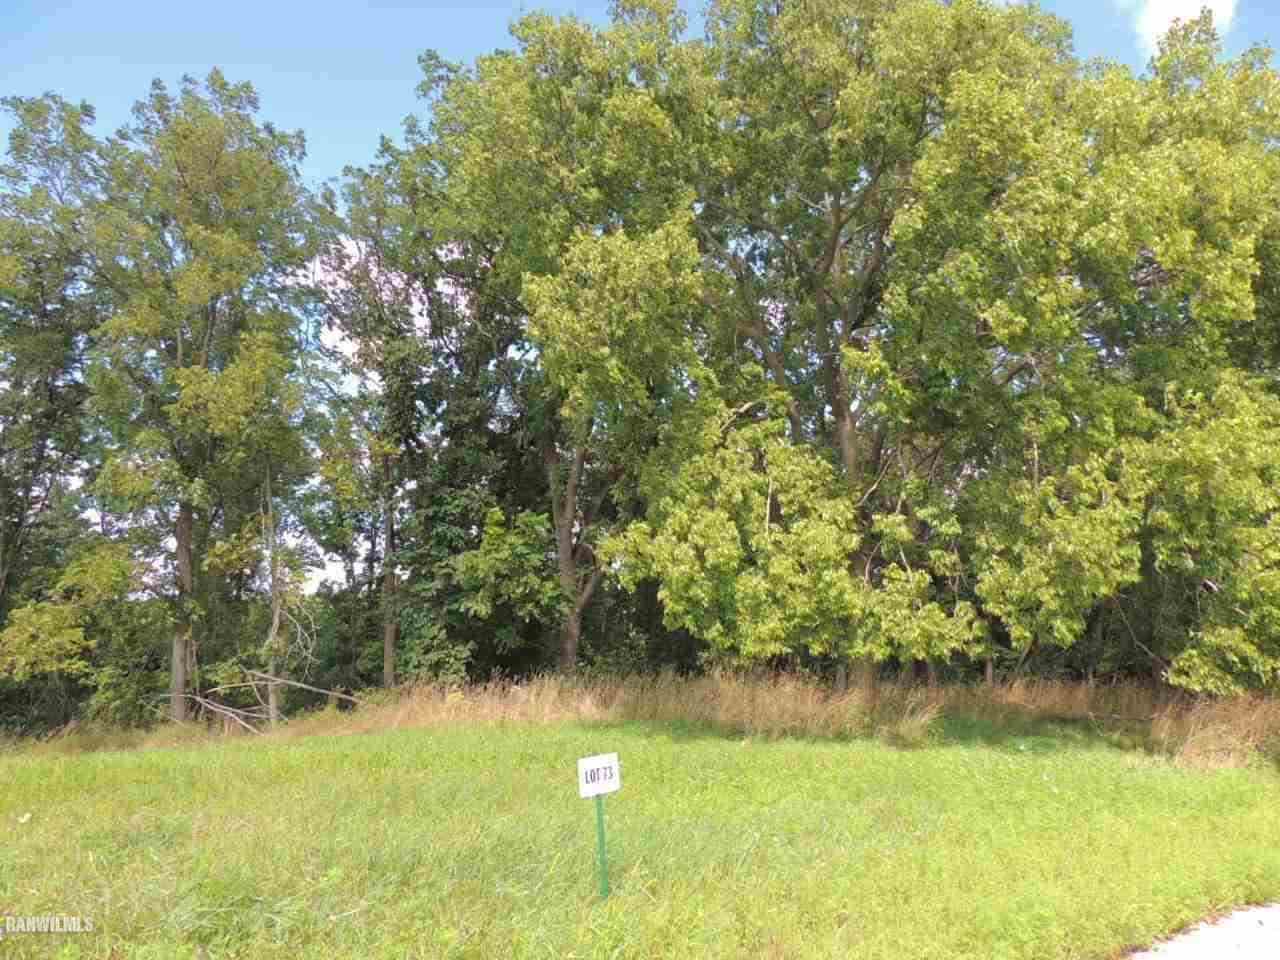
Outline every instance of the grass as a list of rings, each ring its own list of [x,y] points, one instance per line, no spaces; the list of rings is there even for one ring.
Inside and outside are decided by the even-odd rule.
[[[67,937],[20,935],[0,941],[0,956],[183,958],[404,957],[611,957],[1108,958],[1232,905],[1280,899],[1280,771],[1242,739],[1268,743],[1267,703],[1209,708],[1113,699],[1139,693],[994,692],[897,688],[837,698],[792,680],[744,681],[721,677],[697,681],[502,684],[471,691],[428,690],[353,712],[307,716],[271,736],[206,739],[190,731],[152,733],[147,749],[82,751],[93,742],[66,740],[0,753],[0,915],[67,914],[93,917],[94,933]],[[602,902],[595,892],[593,811],[575,792],[575,758],[614,749],[622,755],[624,787],[607,802],[614,895]]]
[[[823,738],[877,737],[902,747],[953,737],[999,742],[1013,735],[1087,736],[1168,757],[1183,765],[1205,768],[1246,765],[1266,758],[1280,765],[1280,698],[1253,695],[1224,699],[1199,699],[1135,684],[1096,685],[1028,679],[997,684],[924,687],[908,683],[882,683],[873,690],[853,690],[839,696],[818,683],[788,674],[758,676],[715,674],[689,680],[667,675],[647,678],[567,680],[549,675],[525,683],[497,682],[466,687],[425,686],[389,695],[379,690],[368,693],[359,712],[324,711],[298,717],[273,736],[297,738],[323,733],[348,733],[458,723],[644,722],[709,728],[724,733],[761,737],[800,736]],[[70,728],[40,742],[0,740],[0,748],[61,755],[102,750],[192,746],[211,740],[212,730],[201,725],[169,726],[150,731]],[[242,734],[233,724],[222,733]]]

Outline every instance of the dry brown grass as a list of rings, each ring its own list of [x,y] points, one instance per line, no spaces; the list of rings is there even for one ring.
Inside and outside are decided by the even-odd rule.
[[[623,679],[575,679],[546,675],[520,682],[500,681],[463,687],[425,685],[405,690],[394,696],[379,695],[354,711],[323,710],[291,721],[279,735],[346,734],[453,723],[534,724],[561,722],[628,722],[697,727],[752,737],[808,737],[833,738],[882,734],[904,743],[921,743],[942,713],[946,690],[884,683],[873,691],[854,690],[840,695],[816,682],[789,674],[751,675],[717,673],[686,679],[669,674]]]
[[[561,722],[633,722],[698,727],[755,738],[802,737],[831,738],[877,736],[904,747],[928,743],[949,717],[980,721],[992,729],[1025,731],[1038,725],[1063,722],[1085,724],[1096,734],[1126,734],[1126,741],[1195,766],[1237,765],[1265,753],[1280,755],[1280,699],[1252,695],[1216,700],[1201,700],[1132,683],[1100,685],[1029,679],[993,685],[922,686],[905,682],[884,682],[875,687],[839,693],[811,679],[787,674],[755,675],[717,673],[686,679],[669,674],[625,679],[572,679],[545,675],[521,682],[502,681],[465,687],[421,686],[378,698],[354,711],[324,711],[295,719],[278,736],[354,733],[451,723],[538,724]]]
[[[900,746],[919,746],[932,740],[952,719],[993,733],[1026,733],[1064,722],[1196,766],[1240,765],[1265,754],[1280,760],[1280,699],[1253,695],[1205,701],[1132,683],[1100,685],[1023,678],[999,684],[929,686],[893,681],[840,693],[812,679],[789,674],[743,674],[726,672],[685,679],[671,674],[623,679],[567,678],[552,675],[464,686],[426,685],[369,694],[356,710],[319,710],[298,716],[266,736],[287,739],[317,735],[342,735],[447,724],[528,724],[628,722],[701,728],[742,736],[837,738],[875,736]],[[248,734],[236,728],[215,734],[197,724],[166,725],[145,733],[75,729],[35,744],[37,752],[77,753],[91,750],[177,747]]]
[[[1280,698],[1250,694],[1229,698],[1196,698],[1179,691],[1128,683],[1100,685],[1031,679],[1017,680],[991,687],[956,687],[946,698],[946,711],[982,717],[997,724],[1048,720],[1087,721],[1098,731],[1125,731],[1137,737],[1147,748],[1192,766],[1219,766],[1244,764],[1262,754],[1280,757]]]
[[[1166,705],[1153,716],[1150,731],[1151,740],[1158,749],[1175,757],[1181,762],[1196,766],[1241,765],[1261,753],[1280,762],[1280,699],[1246,695],[1230,699],[1197,701]]]

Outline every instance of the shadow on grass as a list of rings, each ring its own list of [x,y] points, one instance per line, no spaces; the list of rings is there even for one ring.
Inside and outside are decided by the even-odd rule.
[[[1000,719],[955,713],[939,715],[922,735],[903,735],[890,726],[880,729],[870,728],[860,733],[841,733],[825,736],[803,731],[757,731],[682,720],[613,719],[596,721],[593,726],[663,738],[678,743],[708,740],[812,743],[816,744],[874,742],[902,750],[942,747],[980,746],[1020,755],[1049,753],[1067,750],[1106,750],[1154,754],[1159,752],[1151,741],[1148,730],[1142,724],[1110,725],[1080,718],[1013,715]]]
[[[942,716],[933,732],[932,742],[941,745],[979,745],[1018,752],[1042,753],[1065,749],[1081,750],[1108,749],[1132,752],[1155,752],[1148,724],[1135,722],[1105,723],[1085,718],[1013,714],[997,719],[982,716],[959,713]]]

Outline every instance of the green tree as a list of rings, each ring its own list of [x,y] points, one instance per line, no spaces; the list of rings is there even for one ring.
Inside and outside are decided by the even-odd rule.
[[[542,487],[553,530],[554,557],[547,570],[562,594],[557,661],[567,671],[578,663],[582,617],[604,574],[595,546],[626,504],[615,493],[645,432],[639,425],[673,376],[669,362],[685,348],[697,250],[680,224],[691,200],[680,172],[690,159],[669,115],[693,100],[679,37],[684,22],[671,3],[619,5],[613,26],[601,31],[574,19],[531,15],[512,27],[517,51],[481,58],[472,70],[440,73],[430,127],[424,131],[416,162],[431,165],[441,198],[430,219],[433,236],[442,248],[482,257],[485,269],[466,293],[484,304],[497,304],[517,334],[508,349],[520,360],[503,360],[509,401],[522,410],[543,475]]]
[[[10,134],[6,162],[0,165],[0,572],[0,624],[39,554],[60,548],[58,541],[73,532],[78,485],[84,481],[87,438],[83,410],[88,391],[83,376],[86,346],[104,308],[104,295],[87,282],[92,265],[87,233],[87,210],[96,201],[99,145],[88,129],[94,118],[91,108],[47,96],[33,99],[9,98],[2,102],[16,123]]]
[[[299,316],[309,290],[298,278],[315,251],[310,201],[298,173],[304,138],[256,121],[257,96],[248,84],[231,84],[216,70],[202,84],[187,78],[175,97],[159,82],[135,109],[135,121],[105,147],[103,195],[90,228],[98,256],[94,281],[112,294],[112,315],[98,328],[90,375],[95,410],[111,439],[99,486],[104,496],[171,530],[176,588],[176,622],[171,655],[171,709],[176,720],[186,717],[187,694],[197,663],[197,624],[208,610],[216,585],[203,565],[209,546],[255,522],[264,482],[281,488],[300,463],[302,447],[296,425],[300,398],[288,375],[299,339]]]

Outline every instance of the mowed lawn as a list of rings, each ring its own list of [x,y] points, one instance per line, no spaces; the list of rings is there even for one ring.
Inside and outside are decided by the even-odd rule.
[[[20,935],[0,941],[0,956],[277,958],[312,957],[611,957],[1106,958],[1228,906],[1280,898],[1280,777],[1272,766],[1203,772],[1086,739],[1036,737],[942,742],[906,750],[875,741],[755,740],[635,725],[485,726],[473,725],[287,740],[234,740],[188,749],[59,756],[0,755],[0,915],[62,914],[92,917],[94,932],[75,936]],[[613,896],[604,901],[596,894],[594,806],[576,795],[576,758],[615,749],[622,756],[623,788],[606,803]]]

